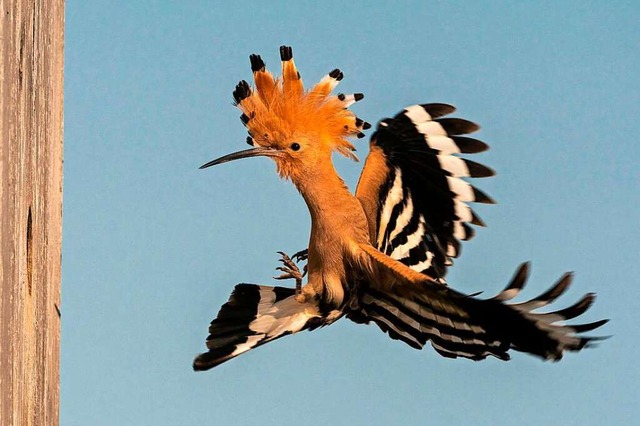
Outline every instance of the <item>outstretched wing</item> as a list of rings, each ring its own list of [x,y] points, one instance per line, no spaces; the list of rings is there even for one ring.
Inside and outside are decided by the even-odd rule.
[[[493,203],[492,199],[462,179],[469,177],[485,177],[494,175],[492,170],[475,162],[460,158],[456,154],[481,152],[489,148],[486,144],[478,140],[462,136],[475,131],[480,127],[469,121],[457,118],[440,118],[456,110],[453,106],[442,104],[423,104],[408,107],[394,117],[382,120],[371,139],[369,153],[356,190],[356,196],[363,206],[369,222],[372,244],[380,251],[416,270],[432,277],[443,279],[448,265],[460,254],[460,240],[468,240],[475,234],[469,224],[485,225],[466,203],[470,202]]]
[[[578,351],[603,338],[580,335],[604,325],[608,320],[582,324],[564,324],[564,322],[582,315],[593,303],[596,295],[588,294],[572,306],[552,312],[540,313],[534,311],[551,303],[566,291],[572,279],[572,274],[566,274],[546,292],[530,300],[520,303],[505,303],[517,296],[525,284],[529,269],[528,264],[523,264],[505,289],[494,298],[483,300],[461,294],[448,287],[429,284],[421,287],[395,287],[393,291],[385,291],[373,286],[363,289],[357,309],[347,313],[347,317],[358,323],[374,322],[393,339],[400,340],[419,350],[429,341],[436,351],[443,356],[452,358],[461,357],[478,360],[491,356],[508,361],[510,349],[529,353],[544,359],[559,360],[565,351]]]
[[[197,356],[193,364],[194,370],[208,370],[254,348],[284,336],[330,324],[342,315],[338,312],[321,313],[317,305],[310,303],[299,303],[295,298],[295,290],[291,288],[262,286],[254,284],[238,284],[231,295],[228,302],[223,305],[209,328],[209,335],[206,342],[208,351]]]

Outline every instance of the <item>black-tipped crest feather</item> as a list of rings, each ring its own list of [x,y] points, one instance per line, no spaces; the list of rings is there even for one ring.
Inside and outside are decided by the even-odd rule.
[[[544,308],[568,290],[573,274],[564,274],[550,289],[536,297],[515,304],[528,281],[530,264],[521,264],[505,288],[491,299],[481,299],[449,288],[444,278],[454,259],[461,254],[461,242],[473,239],[477,226],[486,226],[468,203],[492,204],[496,201],[466,180],[494,176],[493,170],[462,155],[487,151],[487,143],[465,136],[478,130],[480,126],[463,118],[447,117],[456,107],[442,103],[409,105],[392,118],[381,119],[370,140],[370,153],[356,190],[355,206],[331,206],[330,218],[350,218],[348,210],[364,213],[357,221],[314,217],[313,221],[324,221],[319,229],[339,229],[329,238],[320,231],[312,234],[309,251],[304,252],[310,278],[322,276],[322,280],[300,288],[304,274],[294,268],[300,258],[283,255],[280,279],[296,278],[296,289],[239,283],[210,325],[206,344],[208,351],[196,357],[192,368],[205,371],[252,349],[283,336],[328,325],[345,315],[356,323],[375,323],[392,338],[420,350],[428,341],[437,353],[445,357],[481,360],[491,356],[508,361],[510,350],[522,351],[549,360],[558,361],[564,353],[590,347],[605,337],[581,335],[603,326],[608,320],[565,325],[565,321],[584,315],[596,298],[591,292],[567,308],[555,310]],[[355,146],[347,139],[362,136],[372,126],[347,108],[364,97],[361,93],[333,95],[333,91],[345,75],[336,67],[310,89],[305,88],[293,60],[292,47],[280,46],[282,77],[273,77],[258,54],[249,55],[256,89],[242,79],[233,90],[233,101],[243,113],[240,118],[250,134],[245,141],[252,147],[208,162],[202,168],[242,158],[266,156],[277,160],[280,173],[282,162],[298,173],[310,146],[305,136],[327,145],[323,153],[337,152],[354,159]],[[355,261],[350,251],[335,249],[335,262],[318,262],[318,253],[331,253],[331,247],[354,242],[346,239],[353,222],[363,223],[357,234],[361,240],[355,245],[364,257]],[[318,190],[332,189],[330,179],[307,185],[326,185]],[[301,188],[298,174],[283,173]],[[332,194],[340,193],[341,188],[333,188]],[[310,208],[328,208],[309,204]]]

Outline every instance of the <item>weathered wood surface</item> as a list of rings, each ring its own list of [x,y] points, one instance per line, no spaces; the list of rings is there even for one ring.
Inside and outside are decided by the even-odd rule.
[[[0,0],[0,287],[0,425],[31,425],[44,426],[57,425],[59,421],[59,361],[60,321],[59,317],[62,207],[63,87],[64,0]]]

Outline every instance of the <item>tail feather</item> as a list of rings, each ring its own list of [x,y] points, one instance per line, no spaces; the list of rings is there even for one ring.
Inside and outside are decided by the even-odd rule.
[[[323,319],[315,305],[299,303],[295,297],[295,290],[290,288],[262,286],[253,284],[238,284],[230,296],[229,301],[222,306],[217,316],[211,323],[206,344],[209,351],[196,356],[192,367],[198,371],[210,369],[256,347],[281,337],[307,329],[312,329],[322,324]]]
[[[447,287],[436,288],[430,285],[425,286],[425,290],[382,292],[369,287],[360,299],[359,311],[347,315],[350,319],[362,323],[374,322],[393,339],[400,340],[419,350],[429,340],[437,352],[446,357],[462,357],[478,360],[491,356],[508,361],[510,349],[529,353],[545,359],[560,360],[565,351],[578,351],[600,338],[579,335],[604,325],[607,319],[585,324],[565,325],[564,321],[582,315],[593,303],[595,296],[589,293],[571,307],[547,313],[537,313],[532,311],[549,303],[565,292],[571,280],[571,274],[564,275],[550,290],[527,302],[516,304],[503,303],[513,298],[524,287],[528,273],[528,263],[520,267],[507,287],[494,298],[482,300],[459,293]]]

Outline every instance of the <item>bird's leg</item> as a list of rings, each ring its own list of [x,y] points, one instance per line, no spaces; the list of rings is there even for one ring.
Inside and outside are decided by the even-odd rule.
[[[301,273],[300,270],[292,258],[285,253],[280,251],[278,252],[282,257],[278,260],[284,265],[276,268],[278,270],[283,272],[283,274],[279,276],[273,278],[279,280],[290,279],[292,278],[296,280],[296,295],[300,294],[302,283],[303,278],[307,271],[306,264],[304,267],[304,272]],[[301,255],[305,250],[297,253],[293,256],[296,260],[300,261],[302,256],[306,256],[306,253],[301,256]]]
[[[307,261],[309,253],[308,248],[297,252],[292,256],[292,260],[293,258],[297,264],[298,263],[302,261]],[[307,274],[308,268],[308,263],[304,263],[306,264],[303,267],[303,276]]]

